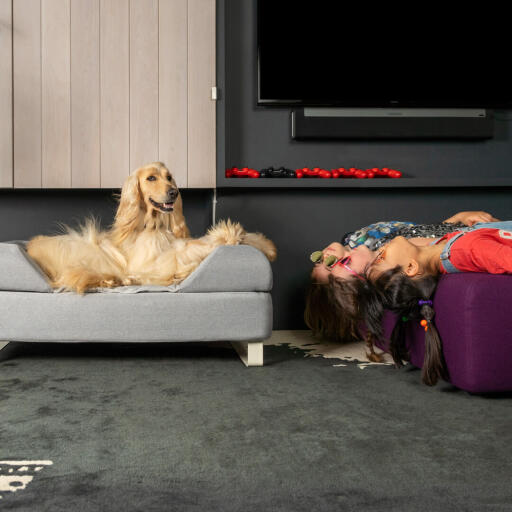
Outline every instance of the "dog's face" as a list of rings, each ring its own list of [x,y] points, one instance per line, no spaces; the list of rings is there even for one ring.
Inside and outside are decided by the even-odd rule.
[[[137,172],[138,183],[141,195],[148,211],[153,210],[162,213],[171,213],[174,208],[174,204],[178,197],[179,191],[177,186],[169,170],[161,162],[156,162],[140,168]]]

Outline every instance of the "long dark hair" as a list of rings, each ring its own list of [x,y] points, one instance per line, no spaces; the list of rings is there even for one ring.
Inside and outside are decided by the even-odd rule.
[[[380,311],[376,310],[377,316],[366,319],[369,330],[376,338],[382,337],[382,310],[387,309],[397,314],[398,318],[390,338],[389,351],[395,363],[399,367],[403,365],[402,361],[410,359],[409,353],[405,339],[407,321],[426,321],[425,338],[425,353],[422,371],[422,381],[426,384],[431,386],[436,384],[439,378],[447,379],[448,375],[443,355],[441,340],[434,321],[435,312],[432,300],[438,281],[438,276],[428,275],[418,278],[412,278],[403,273],[399,266],[385,272],[374,281],[376,295],[382,306]]]
[[[312,331],[315,337],[341,342],[365,340],[369,351],[368,358],[372,361],[378,362],[382,361],[382,357],[374,351],[373,339],[373,333],[378,331],[382,305],[377,296],[373,284],[365,279],[354,278],[342,279],[330,275],[327,283],[311,282],[307,290],[304,317],[305,323]]]

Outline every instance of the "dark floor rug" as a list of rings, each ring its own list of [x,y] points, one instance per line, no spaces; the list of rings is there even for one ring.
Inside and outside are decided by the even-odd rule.
[[[74,344],[15,344],[11,357],[0,364],[0,476],[8,490],[0,488],[0,510],[12,511],[287,511],[512,511],[512,395],[470,395],[445,383],[431,389],[421,384],[419,371],[409,366],[399,371],[389,366],[372,366],[361,370],[354,362],[338,368],[331,359],[304,357],[304,352],[284,345],[265,347],[265,367],[247,369],[228,345],[194,344]]]

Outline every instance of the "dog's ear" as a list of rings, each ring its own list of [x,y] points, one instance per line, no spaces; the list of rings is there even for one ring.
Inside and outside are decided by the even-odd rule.
[[[137,230],[141,223],[143,227],[144,209],[144,204],[142,194],[140,189],[138,173],[136,172],[126,179],[122,187],[119,205],[115,218],[113,229],[116,233],[119,242],[121,242],[131,233]]]
[[[171,215],[171,230],[175,237],[180,238],[190,238],[190,233],[188,228],[186,224],[185,218],[183,212],[183,206],[181,194],[180,192],[174,204],[174,209]]]
[[[130,175],[125,181],[122,188],[121,195],[121,202],[130,203],[140,203],[142,200],[142,194],[140,189],[138,171]]]

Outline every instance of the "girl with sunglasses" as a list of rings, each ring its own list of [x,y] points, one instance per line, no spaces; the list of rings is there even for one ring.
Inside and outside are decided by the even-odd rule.
[[[376,310],[381,307],[376,299],[374,287],[365,277],[380,248],[386,243],[398,236],[406,237],[410,243],[418,247],[428,246],[434,238],[438,238],[466,226],[471,226],[479,222],[491,222],[498,221],[491,214],[481,211],[468,211],[458,213],[439,224],[414,224],[410,222],[397,222],[377,223],[344,236],[341,243],[333,242],[320,251],[315,251],[310,255],[313,265],[311,276],[311,282],[306,295],[306,305],[304,315],[305,322],[315,337],[340,341],[351,341],[366,338],[370,352],[367,356],[372,360],[380,360],[379,356],[374,353],[370,338],[364,334],[362,327],[364,319],[377,317]]]

